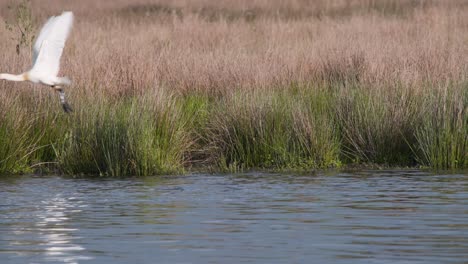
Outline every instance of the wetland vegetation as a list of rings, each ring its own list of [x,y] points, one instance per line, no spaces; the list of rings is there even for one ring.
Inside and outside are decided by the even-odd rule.
[[[360,165],[427,167],[438,169],[468,169],[468,16],[468,0],[440,1],[393,0],[381,1],[353,0],[286,1],[274,0],[247,1],[169,0],[68,1],[51,0],[27,3],[22,13],[6,8],[8,1],[0,2],[0,71],[16,72],[29,66],[32,36],[48,16],[67,10],[75,12],[76,22],[62,58],[63,75],[70,76],[74,83],[66,92],[75,111],[70,116],[63,113],[55,95],[48,88],[21,83],[0,82],[0,173],[59,172],[70,174],[90,174],[116,176],[179,173],[195,169],[220,171],[256,168],[278,170],[310,170]]]

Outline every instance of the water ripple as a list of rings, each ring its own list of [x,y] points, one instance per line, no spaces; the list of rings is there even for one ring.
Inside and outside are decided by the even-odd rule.
[[[111,180],[77,179],[54,177],[21,177],[0,179],[0,256],[3,263],[251,263],[427,263],[464,263],[468,257],[468,175],[429,175],[423,171],[365,171],[332,175],[287,175],[254,173],[238,175],[200,175]]]

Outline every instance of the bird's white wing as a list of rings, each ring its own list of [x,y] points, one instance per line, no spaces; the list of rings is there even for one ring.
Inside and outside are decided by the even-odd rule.
[[[36,39],[33,49],[33,56],[32,61],[33,65],[34,65],[37,59],[42,43],[46,37],[50,32],[56,18],[57,17],[53,16],[49,18],[42,28],[39,34]]]
[[[31,71],[56,77],[58,73],[60,65],[60,60],[66,40],[71,30],[73,22],[73,16],[72,12],[64,12],[59,16],[50,18],[43,27],[34,45],[33,60],[33,66]]]

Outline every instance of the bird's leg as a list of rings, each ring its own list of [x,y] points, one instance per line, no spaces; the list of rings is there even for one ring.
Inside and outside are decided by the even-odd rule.
[[[71,107],[68,103],[65,98],[65,93],[62,88],[63,87],[57,86],[51,86],[55,91],[59,93],[60,101],[61,105],[62,103],[63,110],[67,113],[69,113],[73,111]]]

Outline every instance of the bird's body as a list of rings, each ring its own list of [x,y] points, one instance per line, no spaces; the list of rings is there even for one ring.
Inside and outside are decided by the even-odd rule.
[[[41,30],[40,33],[35,42],[33,50],[33,66],[29,71],[18,75],[8,74],[0,74],[0,79],[3,79],[13,81],[28,81],[52,87],[60,94],[60,100],[66,113],[71,112],[71,108],[66,101],[63,86],[67,86],[71,84],[70,78],[64,77],[58,77],[60,65],[60,60],[66,40],[71,30],[73,22],[73,16],[72,12],[65,12],[58,16],[49,18]]]

